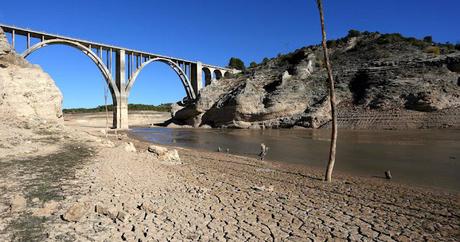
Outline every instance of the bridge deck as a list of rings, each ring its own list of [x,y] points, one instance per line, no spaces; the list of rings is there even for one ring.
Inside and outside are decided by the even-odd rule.
[[[96,42],[84,40],[76,38],[67,37],[65,36],[32,30],[8,25],[0,24],[0,27],[7,33],[14,33],[15,35],[28,36],[31,38],[43,39],[47,40],[52,39],[62,39],[77,42],[85,46],[97,49],[102,49],[106,51],[113,50],[111,51],[120,50],[124,50],[128,54],[132,54],[138,56],[142,56],[148,58],[155,58],[157,57],[169,59],[176,62],[182,62],[192,64],[196,64],[198,61],[194,61],[178,58],[146,52],[117,46],[104,44]],[[229,68],[221,67],[202,63],[202,66],[212,68],[223,70],[230,70]]]

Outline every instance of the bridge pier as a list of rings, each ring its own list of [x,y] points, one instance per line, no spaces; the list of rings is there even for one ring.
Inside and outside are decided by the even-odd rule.
[[[127,97],[117,96],[114,101],[113,116],[113,128],[115,129],[124,130],[129,128],[128,121],[128,101]]]
[[[128,93],[126,92],[126,88],[125,57],[125,50],[116,50],[116,67],[115,72],[116,70],[115,76],[116,80],[115,84],[119,92],[111,95],[115,95],[113,99],[113,128],[118,129],[129,129],[128,120]]]
[[[192,64],[191,67],[191,73],[190,71],[191,77],[191,84],[196,96],[198,96],[199,92],[203,87],[202,80],[202,69],[203,67],[201,62],[197,62],[196,64]]]

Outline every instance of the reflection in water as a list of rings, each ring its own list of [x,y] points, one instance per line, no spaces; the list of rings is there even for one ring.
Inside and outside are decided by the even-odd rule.
[[[460,130],[424,130],[402,131],[351,131],[339,130],[336,170],[363,176],[383,176],[384,170],[391,170],[395,181],[426,186],[440,187],[460,191]],[[264,130],[212,129],[179,129],[157,128],[136,128],[131,132],[136,136],[156,143],[216,151],[218,147],[229,148],[231,153],[252,156],[256,156],[260,150],[260,144],[265,143],[270,149],[266,159],[271,160],[325,167],[328,155],[330,130],[270,129]]]

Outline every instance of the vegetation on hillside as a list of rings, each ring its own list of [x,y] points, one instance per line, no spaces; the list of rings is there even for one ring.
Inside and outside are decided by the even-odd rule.
[[[150,111],[169,112],[171,109],[171,103],[167,103],[165,104],[161,104],[157,106],[156,105],[134,104],[128,104],[128,110],[131,111]],[[105,112],[105,105],[101,105],[94,108],[79,108],[63,109],[64,114],[65,113],[84,113],[101,112]],[[108,111],[113,111],[113,107],[110,103],[110,105],[107,105]]]
[[[460,49],[460,42],[453,44],[448,42],[444,43],[434,42],[432,36],[426,36],[421,39],[419,39],[412,37],[406,37],[399,33],[383,33],[366,31],[362,31],[351,29],[345,37],[332,40],[327,40],[327,47],[330,49],[337,49],[346,47],[353,38],[357,38],[358,40],[354,48],[349,51],[359,52],[371,59],[385,57],[391,53],[398,53],[397,49],[401,49],[403,51],[411,51],[410,47],[421,50],[421,51],[435,56],[443,54],[448,54]],[[297,50],[287,54],[278,54],[276,58],[264,58],[261,63],[251,63],[250,68],[255,68],[262,65],[266,65],[271,60],[278,59],[282,62],[287,62],[294,65],[297,61],[304,59],[303,55]],[[301,49],[314,47],[316,45],[310,45]],[[322,61],[318,59],[317,63],[321,65]]]
[[[233,57],[231,58],[230,58],[229,62],[228,67],[231,68],[243,71],[246,69],[244,62],[241,59]]]

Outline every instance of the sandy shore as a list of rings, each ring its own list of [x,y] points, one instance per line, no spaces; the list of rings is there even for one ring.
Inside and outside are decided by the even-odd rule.
[[[48,144],[54,148],[36,155],[28,154],[0,156],[1,173],[0,182],[0,241],[11,241],[181,241],[322,241],[329,239],[340,241],[458,241],[460,228],[460,198],[459,194],[399,185],[382,179],[359,178],[336,173],[332,183],[322,182],[322,170],[315,170],[308,167],[283,164],[214,152],[206,152],[177,148],[182,164],[159,160],[147,150],[149,144],[124,135],[109,135],[108,140],[100,130],[84,128],[67,128],[43,134],[28,145],[39,147]],[[128,152],[127,142],[133,142],[137,152]],[[21,196],[26,201],[21,207]]]
[[[82,127],[93,127],[104,128],[106,125],[106,120],[108,120],[108,126],[112,127],[113,114],[111,111],[107,114],[104,112],[95,112],[93,113],[68,113],[64,115],[65,122],[67,126]],[[171,114],[169,112],[147,111],[129,111],[129,122],[130,126],[145,126],[147,127],[153,124],[157,124],[162,123],[171,118]]]

